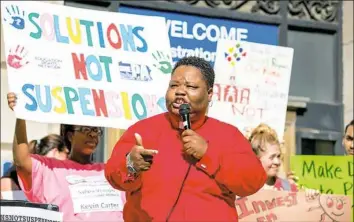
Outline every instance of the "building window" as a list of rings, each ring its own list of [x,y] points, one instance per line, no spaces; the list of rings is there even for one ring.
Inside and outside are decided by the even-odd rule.
[[[301,155],[335,155],[335,141],[324,140],[312,139],[304,139],[303,137],[302,141],[301,146]]]
[[[326,103],[336,103],[336,84],[338,76],[335,70],[335,40],[336,42],[335,34],[320,33],[296,30],[288,30],[288,46],[294,48],[294,55],[290,86],[289,94],[293,96],[299,96],[311,98],[311,102]]]

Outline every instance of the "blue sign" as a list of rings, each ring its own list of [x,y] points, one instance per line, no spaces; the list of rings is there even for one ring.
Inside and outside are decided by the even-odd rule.
[[[216,54],[217,40],[221,38],[226,39],[259,43],[274,45],[278,45],[278,27],[273,25],[269,25],[223,19],[209,18],[199,16],[183,14],[168,12],[164,12],[145,9],[140,9],[132,7],[120,6],[118,12],[133,14],[164,17],[166,18],[172,53],[173,61],[175,62],[186,56],[199,56],[210,62],[214,65]]]

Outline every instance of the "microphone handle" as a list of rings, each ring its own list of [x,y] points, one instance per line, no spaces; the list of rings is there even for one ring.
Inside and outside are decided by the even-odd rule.
[[[191,129],[191,125],[190,121],[189,114],[184,114],[183,116],[182,114],[183,126],[185,130],[190,129]]]

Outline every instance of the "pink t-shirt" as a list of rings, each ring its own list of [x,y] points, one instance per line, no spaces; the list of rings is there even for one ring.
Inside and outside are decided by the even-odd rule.
[[[37,203],[45,203],[59,205],[59,211],[63,213],[63,220],[68,222],[81,221],[93,222],[98,221],[123,221],[123,208],[125,201],[125,193],[112,188],[106,180],[104,176],[104,163],[87,164],[85,165],[69,160],[64,161],[37,155],[31,155],[32,159],[32,189],[25,192],[22,180],[19,178],[20,185],[29,201]]]

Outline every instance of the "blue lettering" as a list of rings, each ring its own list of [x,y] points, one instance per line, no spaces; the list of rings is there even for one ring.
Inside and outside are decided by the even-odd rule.
[[[24,86],[23,84],[22,90],[25,95],[31,100],[32,104],[30,104],[26,103],[25,108],[30,111],[36,111],[38,107],[36,100],[33,95],[32,96],[28,90],[34,91],[34,85],[30,84],[25,84]]]
[[[78,88],[80,104],[81,104],[81,108],[84,116],[85,115],[95,116],[95,112],[92,110],[88,109],[87,105],[91,103],[90,102],[86,97],[87,95],[91,95],[91,93],[90,89],[86,88]]]
[[[148,46],[146,40],[141,36],[139,32],[144,30],[144,27],[137,26],[139,27],[135,27],[133,30],[134,35],[141,41],[142,45],[141,47],[137,47],[137,50],[140,52],[147,52],[148,50]]]

